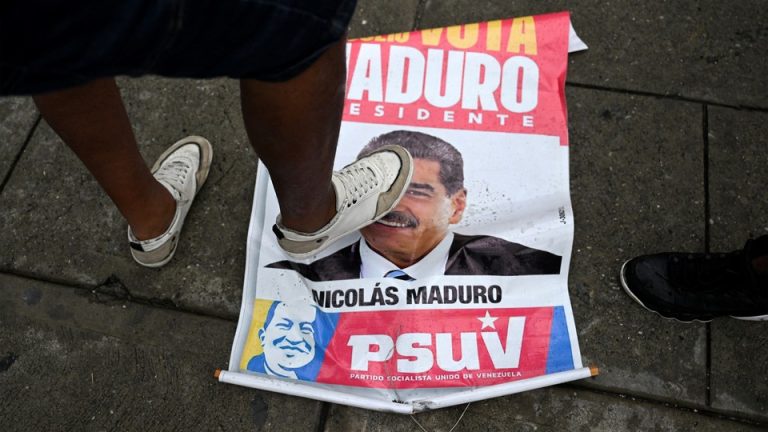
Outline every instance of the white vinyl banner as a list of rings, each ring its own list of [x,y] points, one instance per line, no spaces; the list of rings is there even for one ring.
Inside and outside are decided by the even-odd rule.
[[[219,372],[220,381],[376,410],[410,413],[509,394],[591,376],[593,372],[582,365],[567,285],[574,229],[569,190],[567,120],[564,90],[568,50],[587,49],[573,31],[567,12],[350,40],[347,47],[347,97],[335,164],[337,169],[382,146],[396,144],[408,149],[414,159],[414,175],[401,202],[379,221],[345,237],[317,255],[302,260],[290,259],[279,246],[272,227],[280,211],[266,167],[259,165],[249,236],[242,310],[228,370]]]

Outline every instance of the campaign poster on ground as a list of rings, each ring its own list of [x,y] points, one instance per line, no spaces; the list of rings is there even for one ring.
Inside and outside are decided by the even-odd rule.
[[[242,310],[228,370],[219,374],[222,381],[372,409],[408,413],[502,395],[590,376],[590,370],[582,366],[567,284],[573,237],[573,220],[569,192],[567,119],[564,90],[568,51],[586,48],[573,32],[567,12],[350,40],[347,47],[347,95],[335,166],[339,168],[384,145],[398,144],[410,152],[414,161],[413,177],[401,202],[381,220],[346,237],[315,256],[298,261],[285,255],[271,229],[280,211],[267,170],[260,164],[251,219]]]

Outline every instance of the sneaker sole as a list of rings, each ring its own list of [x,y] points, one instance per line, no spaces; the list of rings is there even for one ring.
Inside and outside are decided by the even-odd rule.
[[[377,203],[376,215],[370,220],[363,223],[348,232],[350,233],[356,231],[375,222],[383,217],[393,209],[395,208],[407,190],[407,186],[411,181],[413,173],[413,167],[412,158],[409,152],[403,148],[398,146],[383,146],[376,151],[390,151],[396,154],[401,162],[401,167],[398,176],[387,191],[380,194]],[[300,241],[291,240],[284,238],[277,240],[281,248],[291,257],[297,259],[304,259],[315,255],[327,248],[344,235],[340,235],[332,239],[326,237],[319,239]],[[406,176],[402,175],[403,171],[406,171]]]
[[[176,142],[159,156],[151,170],[153,174],[157,171],[168,156],[182,146],[190,143],[197,144],[200,149],[200,158],[198,171],[196,175],[196,191],[194,199],[201,188],[207,179],[209,172],[213,153],[212,146],[208,140],[199,136],[189,136]],[[178,244],[178,239],[179,233],[175,238],[171,240],[172,247],[170,252],[167,257],[158,262],[150,263],[146,263],[139,260],[131,248],[131,253],[135,261],[144,267],[153,268],[158,268],[167,264],[174,257]]]
[[[396,207],[399,202],[407,190],[407,186],[412,179],[413,171],[412,157],[408,151],[401,147],[397,146],[384,146],[379,149],[389,151],[396,154],[401,162],[400,172],[405,171],[407,172],[406,176],[399,175],[388,191],[380,195],[377,204],[377,214],[372,221],[361,226],[357,230],[379,220]],[[399,189],[399,193],[393,192]]]
[[[768,315],[748,316],[749,317],[732,316],[731,314],[731,318],[738,319],[738,320],[755,321],[768,321]]]

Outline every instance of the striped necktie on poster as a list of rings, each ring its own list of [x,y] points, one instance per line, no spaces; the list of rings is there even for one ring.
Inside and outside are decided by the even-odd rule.
[[[393,270],[388,272],[383,276],[386,278],[394,278],[399,280],[408,281],[414,281],[415,279],[403,271],[398,269],[399,270]]]

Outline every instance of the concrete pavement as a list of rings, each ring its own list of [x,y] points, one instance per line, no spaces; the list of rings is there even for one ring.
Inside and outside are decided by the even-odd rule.
[[[230,80],[195,81],[148,78],[119,81],[144,156],[149,163],[179,137],[194,133],[208,137],[217,147],[210,178],[192,210],[176,258],[162,270],[147,270],[134,264],[127,250],[124,221],[85,170],[42,120],[28,98],[0,98],[0,286],[0,424],[3,430],[409,430],[449,431],[463,413],[457,430],[580,430],[623,431],[652,430],[768,430],[768,336],[766,324],[719,319],[707,324],[666,321],[634,304],[619,288],[617,274],[621,263],[634,255],[668,250],[725,251],[741,247],[748,237],[767,233],[768,133],[768,30],[763,2],[751,0],[734,3],[688,0],[676,2],[584,1],[575,6],[563,1],[396,0],[389,2],[361,0],[349,33],[354,37],[570,9],[574,26],[591,50],[570,56],[567,90],[571,145],[571,183],[576,229],[570,289],[584,361],[601,366],[600,377],[551,388],[433,412],[410,418],[331,405],[216,383],[211,376],[213,369],[226,366],[240,305],[246,238],[256,164],[240,119],[237,84]]]

